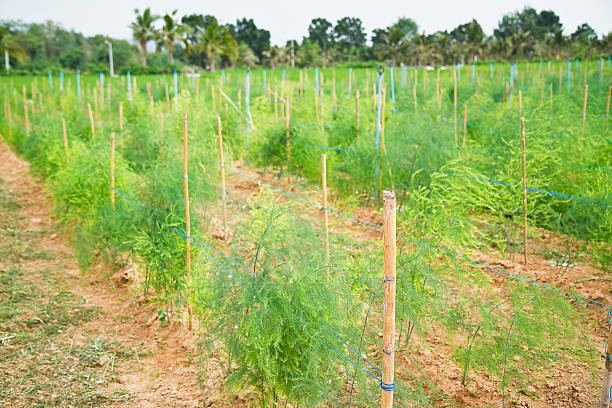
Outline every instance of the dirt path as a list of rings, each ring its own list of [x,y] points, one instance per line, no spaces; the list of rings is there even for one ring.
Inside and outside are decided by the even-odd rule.
[[[108,279],[108,272],[99,267],[84,275],[79,270],[66,238],[55,228],[50,209],[52,205],[45,195],[40,183],[29,175],[29,166],[10,151],[4,142],[0,143],[0,406],[21,407],[90,407],[97,406],[170,407],[211,406],[212,402],[198,384],[195,352],[196,337],[179,324],[161,325],[154,306],[144,303],[139,285],[121,276]]]

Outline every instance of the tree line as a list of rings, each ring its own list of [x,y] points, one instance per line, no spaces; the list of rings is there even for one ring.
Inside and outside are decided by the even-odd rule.
[[[428,34],[419,31],[417,23],[410,18],[402,17],[389,27],[374,29],[369,43],[361,19],[352,17],[344,17],[333,23],[324,18],[313,18],[307,30],[308,34],[300,40],[290,40],[283,46],[270,45],[270,31],[257,26],[253,19],[241,18],[234,23],[222,24],[212,15],[192,14],[177,18],[177,10],[161,15],[154,14],[149,8],[142,11],[136,8],[134,21],[130,25],[134,42],[99,35],[88,37],[52,22],[40,24],[11,21],[0,21],[0,50],[8,59],[10,68],[18,73],[44,72],[55,69],[68,69],[95,72],[108,70],[108,43],[112,44],[115,71],[120,72],[129,69],[137,73],[151,73],[166,72],[188,66],[212,70],[229,67],[326,66],[340,64],[357,64],[375,61],[395,65],[443,65],[459,63],[470,63],[475,60],[500,60],[589,58],[612,54],[612,31],[600,37],[587,22],[579,26],[570,34],[565,35],[559,16],[554,11],[544,10],[539,12],[532,8],[527,8],[504,15],[491,36],[487,36],[478,22],[474,19],[451,29]]]

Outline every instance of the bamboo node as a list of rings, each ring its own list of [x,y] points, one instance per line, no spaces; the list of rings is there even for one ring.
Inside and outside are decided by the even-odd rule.
[[[386,347],[382,347],[382,350],[384,354],[390,355],[394,354],[394,347],[393,345],[388,348]]]

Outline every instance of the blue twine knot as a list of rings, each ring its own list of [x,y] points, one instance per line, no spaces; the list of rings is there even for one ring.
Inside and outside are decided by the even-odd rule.
[[[393,391],[395,386],[395,384],[394,383],[388,384],[383,382],[381,378],[380,382],[380,386],[382,390],[387,391]]]

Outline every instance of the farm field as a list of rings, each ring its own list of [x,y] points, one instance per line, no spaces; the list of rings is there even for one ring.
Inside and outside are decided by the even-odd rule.
[[[174,357],[183,371],[152,379],[177,392],[186,389],[185,406],[194,401],[206,406],[379,406],[383,352],[383,190],[393,190],[397,199],[397,254],[394,397],[397,407],[482,406],[581,407],[599,404],[611,299],[609,274],[612,263],[612,138],[609,111],[612,68],[596,60],[481,64],[440,69],[356,67],[225,71],[197,76],[82,76],[68,72],[41,77],[1,77],[3,106],[0,130],[5,144],[30,165],[33,176],[43,183],[54,222],[45,226],[71,242],[76,264],[63,267],[44,249],[16,246],[16,231],[32,242],[48,240],[47,232],[36,232],[11,191],[20,184],[5,177],[18,160],[3,152],[2,219],[8,255],[1,269],[3,301],[18,289],[45,300],[67,282],[80,281],[64,300],[77,316],[65,317],[68,330],[91,329],[79,346],[85,354],[89,344],[105,346],[103,355],[117,360],[117,378],[130,373],[133,383]],[[25,311],[36,303],[25,298],[1,319],[2,354],[5,361],[48,342],[67,343],[66,335],[36,331],[46,320]],[[148,398],[127,383],[113,382],[108,365],[78,366],[74,369],[102,381],[83,391],[80,404],[138,404]],[[40,395],[39,406],[63,406],[44,389],[17,388],[23,397],[15,397],[7,382],[0,393],[7,403],[31,404]],[[72,306],[93,289],[102,298],[105,290],[122,294],[98,307]],[[95,331],[118,320],[135,334]],[[128,325],[130,302],[138,302],[137,317]],[[326,195],[322,194],[322,153],[325,157]],[[28,257],[37,261],[32,265],[20,265]],[[200,384],[181,385],[182,377]],[[113,316],[121,304],[126,315]],[[165,344],[150,345],[161,335]]]

